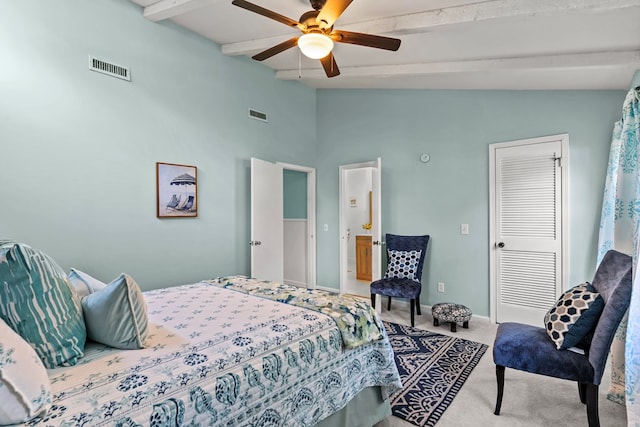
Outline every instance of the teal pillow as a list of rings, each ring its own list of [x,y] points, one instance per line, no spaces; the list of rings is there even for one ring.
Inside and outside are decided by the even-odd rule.
[[[16,332],[32,346],[46,368],[74,365],[83,355],[86,333],[79,299],[71,288],[61,267],[52,259],[44,253],[36,250],[25,244],[7,241],[0,241],[0,317]]]
[[[70,272],[68,276],[69,281],[79,297],[81,299],[88,295],[103,289],[106,287],[106,284],[99,280],[75,268],[71,268]]]
[[[82,299],[82,304],[88,339],[119,349],[137,349],[144,348],[148,329],[148,322],[146,301],[139,287],[132,277],[123,273],[103,289],[90,294]]]

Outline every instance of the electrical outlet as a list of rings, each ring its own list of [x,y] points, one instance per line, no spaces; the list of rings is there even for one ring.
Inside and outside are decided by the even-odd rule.
[[[445,291],[445,286],[444,282],[438,282],[438,292],[440,293],[444,293]]]

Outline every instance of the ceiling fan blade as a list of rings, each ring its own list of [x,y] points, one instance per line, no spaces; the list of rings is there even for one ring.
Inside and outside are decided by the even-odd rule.
[[[285,41],[268,49],[253,56],[252,59],[259,61],[262,61],[271,57],[288,49],[297,45],[298,36],[293,38]]]
[[[297,21],[257,5],[244,0],[233,0],[232,4],[245,9],[282,23],[288,26],[295,27],[302,29],[303,26]]]
[[[340,72],[332,53],[329,53],[328,55],[320,59],[326,74],[329,78],[337,76],[341,73]]]
[[[337,30],[330,32],[330,37],[337,42],[353,44],[376,48],[394,51],[398,50],[402,41],[399,39],[381,36],[369,34]]]
[[[331,28],[340,15],[345,11],[352,1],[353,0],[327,0],[325,4],[320,11],[316,19],[316,23],[317,22],[321,29],[327,29]]]

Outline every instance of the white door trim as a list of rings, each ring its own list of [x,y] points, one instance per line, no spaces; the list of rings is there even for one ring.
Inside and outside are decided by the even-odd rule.
[[[307,173],[307,289],[316,289],[316,199],[316,169],[314,168],[286,163],[280,162],[276,162],[285,169]]]
[[[561,140],[561,181],[562,190],[561,204],[562,214],[561,219],[562,223],[561,232],[561,250],[562,256],[561,275],[562,289],[566,289],[569,276],[569,207],[568,203],[569,157],[568,153],[569,143],[569,136],[567,133],[534,138],[489,144],[489,244],[490,264],[489,268],[490,278],[490,319],[492,323],[496,323],[497,316],[496,265],[496,259],[495,223],[496,217],[495,206],[496,166],[495,161],[497,149],[502,148],[527,145]]]

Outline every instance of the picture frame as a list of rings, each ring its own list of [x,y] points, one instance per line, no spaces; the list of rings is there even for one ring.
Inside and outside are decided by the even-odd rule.
[[[195,166],[158,162],[156,162],[156,189],[157,195],[156,212],[158,218],[174,218],[197,217],[198,213],[197,208],[197,167]]]

